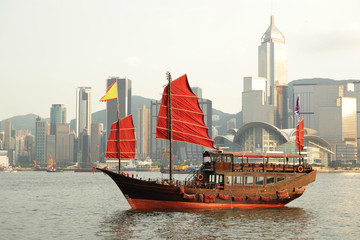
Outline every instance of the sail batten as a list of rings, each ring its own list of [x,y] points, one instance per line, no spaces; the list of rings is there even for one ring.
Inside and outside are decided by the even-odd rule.
[[[188,83],[187,76],[183,74],[183,76],[171,82],[171,107],[169,105],[168,90],[169,84],[164,88],[164,92],[162,98],[162,104],[161,104],[156,127],[156,139],[169,139],[169,130],[170,128],[168,120],[170,118],[168,109],[171,108],[171,113],[172,124],[171,128],[172,140],[182,142],[191,143],[214,149],[213,142],[208,135],[208,129],[204,122],[204,115],[199,105],[197,96],[192,91]]]
[[[134,129],[135,129],[133,124],[132,115],[130,115],[120,120],[120,131],[119,128],[119,121],[112,123],[110,134],[107,145],[106,158],[114,158],[119,159],[119,144],[120,146],[120,159],[124,160],[129,159],[135,158],[135,136]],[[120,142],[119,139],[119,131],[120,133]]]

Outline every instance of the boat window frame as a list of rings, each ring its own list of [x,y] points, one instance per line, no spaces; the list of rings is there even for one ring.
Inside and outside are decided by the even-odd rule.
[[[233,180],[234,184],[235,185],[243,185],[244,183],[243,176],[234,176],[234,182]],[[236,181],[236,179],[240,179],[240,183],[236,183],[235,179]]]
[[[226,177],[226,185],[233,185],[232,182],[233,184],[232,178],[233,177],[229,175],[227,176]],[[230,182],[229,180],[230,178]]]
[[[244,185],[246,185],[251,186],[249,185],[254,185],[254,176],[244,176]],[[247,183],[247,179],[252,179],[251,183]]]
[[[275,183],[276,177],[274,176],[266,176],[266,184],[274,184]],[[268,179],[271,179],[272,177],[273,181],[273,182],[268,183]]]
[[[255,176],[255,183],[254,181],[255,185],[264,185],[265,183],[265,177],[263,176]],[[257,183],[259,182],[258,178],[262,178],[262,183]]]
[[[287,177],[282,177],[278,176],[280,177],[276,177],[276,182],[280,182],[285,180],[286,178]],[[280,179],[280,180],[279,181],[279,179]]]

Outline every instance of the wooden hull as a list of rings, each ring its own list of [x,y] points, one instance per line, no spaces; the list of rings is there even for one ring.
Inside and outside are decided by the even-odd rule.
[[[214,189],[184,186],[182,194],[181,186],[172,186],[156,182],[137,179],[118,174],[104,169],[98,169],[112,178],[124,195],[132,209],[200,209],[209,208],[213,209],[230,208],[242,208],[247,209],[262,208],[281,207],[302,195],[303,191],[299,193],[296,189],[306,186],[315,180],[316,176],[316,171],[312,171],[308,173],[294,173],[288,174],[287,180],[274,184],[257,186],[257,185],[237,187],[228,187],[226,186],[222,189],[212,188]],[[204,195],[211,195],[216,197],[212,202],[206,202]],[[224,200],[219,197],[219,194],[229,196],[228,200]],[[243,199],[239,201],[234,200],[241,196]],[[187,199],[186,196],[191,196],[193,199]],[[284,174],[279,173],[278,176],[283,176]],[[271,173],[271,175],[276,175],[276,173]]]

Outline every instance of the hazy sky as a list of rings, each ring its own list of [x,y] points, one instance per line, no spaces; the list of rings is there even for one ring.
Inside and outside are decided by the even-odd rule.
[[[132,94],[160,100],[163,87],[166,83],[166,71],[170,71],[174,79],[187,72],[191,86],[202,87],[204,97],[212,100],[214,108],[230,113],[238,113],[241,109],[241,95],[244,76],[257,76],[257,50],[262,36],[270,24],[270,14],[275,15],[275,24],[285,36],[288,49],[288,81],[302,78],[323,77],[337,79],[360,79],[360,0],[235,0],[218,1],[206,0],[151,0],[138,1],[102,0],[0,0],[0,121],[13,116],[32,113],[49,118],[51,104],[64,104],[67,109],[68,121],[75,117],[76,86],[92,86],[92,112],[105,109],[105,104],[98,101],[105,94],[105,80],[110,76],[126,77],[132,80]]]

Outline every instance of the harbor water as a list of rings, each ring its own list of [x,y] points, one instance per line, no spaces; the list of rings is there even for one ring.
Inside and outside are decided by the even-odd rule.
[[[360,239],[360,173],[318,173],[316,182],[308,186],[303,196],[282,208],[248,210],[236,209],[220,210],[142,211],[131,210],[126,200],[113,181],[107,176],[101,173],[79,173],[71,172],[53,173],[29,171],[30,172],[0,173],[0,239],[158,239]],[[137,172],[135,176],[146,178],[166,177],[160,173],[144,172]],[[176,175],[176,177],[184,179],[185,175]]]

